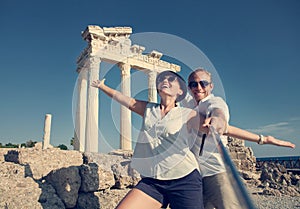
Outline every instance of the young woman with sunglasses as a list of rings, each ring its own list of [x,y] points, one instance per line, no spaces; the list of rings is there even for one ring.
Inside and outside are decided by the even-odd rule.
[[[180,107],[176,104],[186,97],[187,88],[185,83],[181,76],[171,71],[165,71],[157,75],[156,86],[160,100],[160,104],[143,101],[128,97],[104,84],[104,80],[100,81],[94,81],[91,85],[98,88],[109,96],[139,115],[143,117],[143,124],[136,144],[131,162],[131,167],[135,169],[141,174],[142,178],[140,182],[127,194],[117,207],[117,209],[152,209],[165,207],[169,204],[172,209],[203,209],[202,190],[202,179],[196,159],[194,155],[190,150],[194,140],[188,136],[192,129],[197,130],[207,131],[206,127],[202,127],[203,121],[196,111],[188,108]]]

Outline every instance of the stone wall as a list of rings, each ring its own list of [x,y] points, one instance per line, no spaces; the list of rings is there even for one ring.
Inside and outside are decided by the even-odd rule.
[[[237,169],[240,171],[247,171],[254,172],[256,169],[256,159],[252,150],[250,147],[245,147],[245,141],[243,140],[238,139],[230,137],[228,137],[228,148],[230,156]]]
[[[41,149],[40,143],[34,148],[8,149],[0,148],[0,208],[6,209],[27,208],[47,208],[51,209],[74,208],[84,208],[88,209],[93,208],[102,208],[106,209],[114,208],[117,204],[130,189],[134,185],[139,181],[140,177],[138,173],[130,168],[130,158],[133,153],[116,151],[110,154],[90,153],[82,153],[78,151],[65,151],[57,148]]]
[[[55,148],[42,149],[39,143],[35,148],[5,149],[0,147],[0,209],[36,208],[51,209],[58,209],[69,208],[84,209],[97,208],[110,209],[114,208],[130,189],[140,180],[140,176],[135,170],[130,167],[131,152],[117,150],[108,154],[94,153],[84,153],[77,151],[66,151]],[[231,140],[228,146],[232,158],[242,176],[246,185],[254,187],[258,189],[260,194],[273,195],[283,195],[300,196],[300,176],[286,173],[283,168],[266,166],[263,171],[255,171],[255,158],[250,148],[245,147],[241,141],[232,139],[228,139]]]

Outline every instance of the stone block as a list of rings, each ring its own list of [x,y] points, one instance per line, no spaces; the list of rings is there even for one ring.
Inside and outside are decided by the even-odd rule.
[[[63,202],[65,204],[66,208],[72,208],[76,206],[78,195],[79,190],[81,183],[81,178],[79,174],[79,170],[78,167],[74,166],[69,166],[71,167],[57,169],[50,172],[45,178],[47,182],[48,183],[52,185],[55,189],[57,194]]]
[[[84,192],[94,192],[94,191],[107,189],[115,185],[115,182],[113,172],[110,170],[106,170],[102,168],[96,163],[88,163],[90,164],[85,164],[80,166],[81,183],[81,187],[80,190]]]
[[[244,152],[238,152],[237,155],[237,159],[244,160],[248,159],[247,158],[247,154]]]
[[[20,149],[8,151],[5,157],[5,161],[13,162],[19,164],[26,165],[26,176],[30,176],[36,179],[40,179],[45,176],[47,176],[50,171],[61,168],[71,166],[77,166],[81,165],[83,161],[81,153],[77,151],[67,150],[61,150],[57,148],[47,149],[44,150],[35,148],[28,148],[24,149]]]

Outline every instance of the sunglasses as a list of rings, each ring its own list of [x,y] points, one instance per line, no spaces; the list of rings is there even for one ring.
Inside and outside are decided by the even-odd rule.
[[[176,76],[170,75],[165,75],[167,76],[162,76],[156,81],[159,83],[163,82],[166,78],[169,82],[172,82],[176,80],[178,78]]]
[[[202,80],[198,82],[194,81],[189,82],[188,86],[190,87],[188,88],[197,88],[198,86],[199,83],[202,88],[205,88],[210,84],[212,83],[206,80]]]

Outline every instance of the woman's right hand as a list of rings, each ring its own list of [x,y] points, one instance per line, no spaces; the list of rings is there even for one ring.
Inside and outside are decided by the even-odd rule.
[[[202,127],[204,128],[208,128],[208,131],[210,126],[214,127],[214,128],[217,132],[218,134],[222,135],[226,133],[227,131],[228,124],[225,119],[221,117],[217,117],[213,116],[214,117],[210,117],[205,119]]]
[[[105,78],[101,80],[99,80],[93,81],[91,85],[92,86],[96,88],[102,89],[101,88],[104,84]]]

